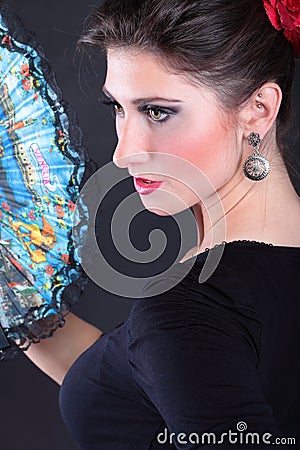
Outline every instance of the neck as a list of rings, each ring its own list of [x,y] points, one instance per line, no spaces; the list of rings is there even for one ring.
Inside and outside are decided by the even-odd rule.
[[[199,235],[197,253],[224,241],[228,242],[241,239],[262,241],[279,245],[300,245],[299,231],[300,217],[300,199],[292,184],[283,160],[278,152],[274,157],[268,157],[271,167],[268,176],[263,180],[255,182],[245,177],[242,168],[243,160],[234,177],[217,192],[220,202],[215,194],[208,198],[205,206],[200,202],[193,207],[194,214],[197,222]]]

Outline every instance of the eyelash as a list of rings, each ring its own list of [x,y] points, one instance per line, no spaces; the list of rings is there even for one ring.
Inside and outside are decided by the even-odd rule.
[[[148,116],[149,111],[159,111],[164,114],[167,114],[167,117],[161,120],[156,120],[150,117],[150,118],[154,123],[162,125],[171,117],[169,116],[176,114],[176,111],[171,111],[173,110],[163,108],[155,105],[151,105],[147,104],[149,105],[143,105],[138,108],[138,111],[141,112],[146,113]],[[112,114],[114,118],[119,114],[116,110],[115,107],[119,107],[122,108],[120,104],[115,101],[104,98],[100,98],[100,102],[105,105],[114,107],[112,108]]]

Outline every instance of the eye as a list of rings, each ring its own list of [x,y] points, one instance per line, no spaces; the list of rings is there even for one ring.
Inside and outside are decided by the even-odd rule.
[[[123,109],[118,103],[114,103],[113,105],[114,109],[117,114],[122,114],[123,110]]]
[[[169,119],[171,115],[177,114],[177,110],[166,109],[159,106],[149,105],[144,104],[138,107],[138,112],[142,113],[149,117],[154,122],[161,124],[165,123]],[[106,97],[99,98],[100,102],[105,105],[108,105],[112,107],[112,113],[113,117],[123,115],[124,111],[121,105],[115,101],[111,99]]]
[[[158,122],[162,122],[165,121],[169,114],[165,112],[161,109],[158,107],[149,107],[146,112],[150,117],[153,120]]]
[[[120,104],[108,98],[104,97],[100,97],[99,100],[101,103],[107,106],[109,106],[113,109],[111,109],[112,115],[115,119],[116,114],[117,115],[119,115],[123,113],[123,109]]]

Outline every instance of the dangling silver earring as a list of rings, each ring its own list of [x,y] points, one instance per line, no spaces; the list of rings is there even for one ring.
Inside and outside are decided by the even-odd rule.
[[[244,175],[248,178],[254,181],[259,181],[264,179],[269,173],[270,167],[268,160],[259,154],[259,149],[261,141],[260,135],[257,133],[251,133],[248,138],[249,145],[254,147],[254,153],[247,158],[244,163],[243,167]]]

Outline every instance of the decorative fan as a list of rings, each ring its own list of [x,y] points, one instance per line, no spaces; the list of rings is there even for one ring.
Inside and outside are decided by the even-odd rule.
[[[52,335],[53,331],[64,324],[64,316],[79,297],[88,279],[80,265],[80,258],[76,249],[84,237],[84,226],[80,226],[80,217],[87,219],[88,212],[81,199],[76,203],[85,178],[96,169],[81,144],[81,132],[77,125],[74,111],[63,101],[52,71],[44,56],[43,49],[36,43],[32,34],[25,30],[20,20],[11,14],[7,5],[1,2],[0,11],[0,324],[0,360],[16,355],[19,349],[14,341],[19,340],[18,345],[27,348],[32,343]],[[73,225],[76,232],[72,233]]]

